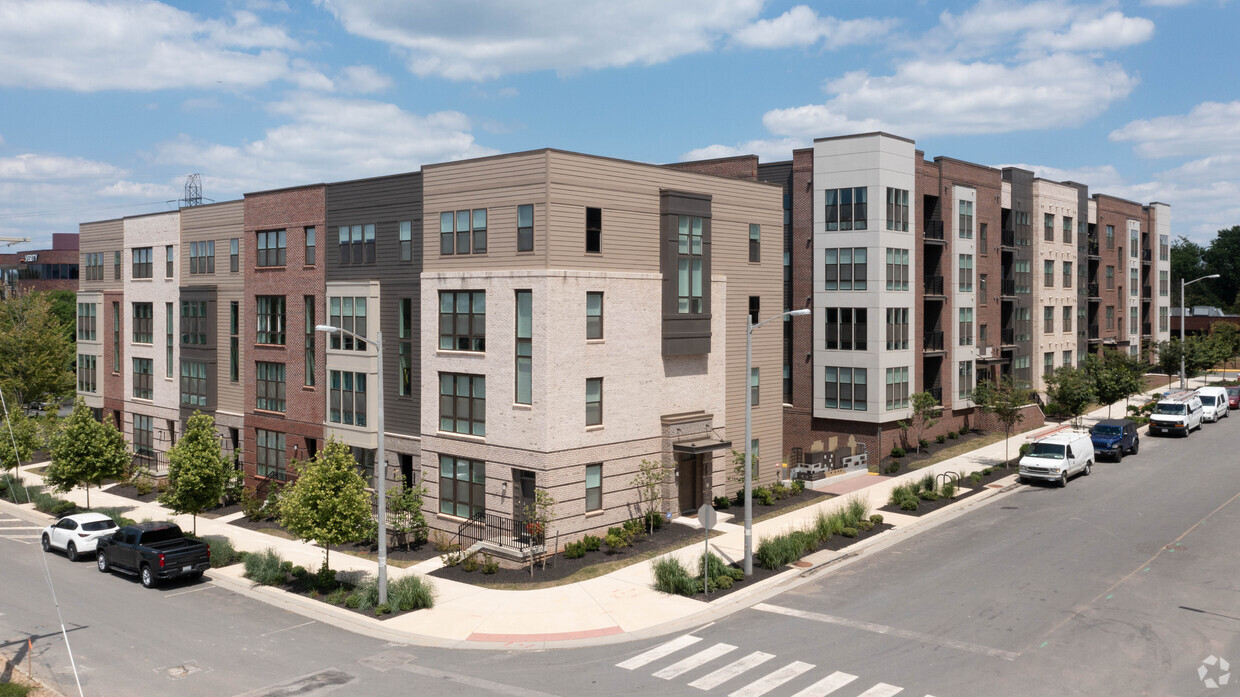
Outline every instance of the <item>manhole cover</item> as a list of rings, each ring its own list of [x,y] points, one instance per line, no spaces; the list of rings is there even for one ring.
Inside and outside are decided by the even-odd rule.
[[[801,568],[807,568],[812,565],[809,561],[800,560],[792,563],[793,566]]]
[[[165,673],[172,679],[181,679],[189,676],[190,675],[202,671],[198,666],[186,664],[165,669]]]

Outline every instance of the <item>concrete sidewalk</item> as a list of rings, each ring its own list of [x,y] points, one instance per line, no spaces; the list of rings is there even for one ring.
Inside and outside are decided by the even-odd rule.
[[[316,619],[379,638],[413,644],[446,647],[523,649],[560,648],[656,636],[718,619],[808,580],[820,569],[839,566],[976,508],[1001,495],[1003,486],[1015,481],[1014,475],[971,499],[919,517],[884,513],[884,520],[895,528],[838,552],[820,551],[806,558],[811,569],[791,569],[760,582],[752,583],[712,603],[664,594],[652,589],[652,560],[636,563],[606,575],[578,583],[537,590],[494,590],[438,578],[430,578],[436,590],[436,607],[381,620],[271,588],[255,586],[242,577],[242,565],[212,570],[207,576],[217,584]],[[949,471],[967,473],[1001,463],[1004,456],[1003,440],[899,477],[863,475],[821,488],[837,497],[754,524],[754,549],[762,538],[810,524],[819,511],[829,513],[842,507],[851,496],[865,497],[872,511],[886,505],[891,488],[906,481]],[[234,516],[218,519],[198,518],[198,534],[228,536],[237,549],[255,552],[273,547],[283,558],[310,569],[318,568],[324,555],[321,547],[227,524]],[[192,523],[190,516],[175,516],[161,506],[92,490],[90,496],[93,507],[128,507],[127,516],[134,519],[174,520],[188,531]],[[736,562],[743,558],[743,528],[739,523],[719,526],[722,533],[709,541],[713,552]],[[375,573],[375,562],[341,553],[332,555],[332,568],[358,577]],[[442,566],[436,557],[406,569],[388,566],[389,581],[408,574],[425,574]],[[1050,425],[1014,435],[1007,443],[1009,457],[1015,457],[1022,442],[1058,426]],[[670,553],[695,569],[702,547],[700,541]],[[24,518],[52,519],[32,510],[28,503],[19,507],[7,500],[0,505],[5,510],[22,509]],[[38,463],[22,468],[26,484],[42,483],[41,477],[26,471],[46,463]],[[1085,426],[1108,416],[1105,407],[1084,417]],[[85,491],[77,489],[64,496],[84,506]],[[1124,416],[1123,403],[1112,406],[1113,418]],[[1189,386],[1200,386],[1204,381],[1196,378]]]

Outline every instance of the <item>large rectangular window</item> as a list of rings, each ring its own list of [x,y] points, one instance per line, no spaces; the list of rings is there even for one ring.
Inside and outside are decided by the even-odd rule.
[[[311,387],[315,386],[316,360],[316,301],[314,295],[307,295],[303,297],[304,331],[304,386]]]
[[[483,462],[440,454],[439,458],[440,468],[439,496],[440,504],[439,513],[465,518],[485,514],[485,466]]]
[[[413,303],[411,298],[401,298],[399,302],[398,317],[398,395],[403,396],[410,396],[412,392],[412,341]]]
[[[1044,306],[1043,319],[1043,329],[1044,333],[1049,334],[1054,332],[1054,307],[1049,305]]]
[[[907,291],[909,287],[909,249],[886,248],[886,290]]]
[[[909,308],[886,308],[886,350],[905,350],[909,348],[908,338],[909,332]]]
[[[758,224],[749,224],[749,262],[760,262],[761,236],[761,226]]]
[[[486,399],[485,376],[448,373],[440,373],[440,399],[439,410],[440,418],[439,431],[479,436],[485,436],[485,409]]]
[[[586,292],[586,339],[591,340],[598,340],[604,338],[603,311],[604,296],[603,292]]]
[[[1063,306],[1062,311],[1062,323],[1063,327],[1062,331],[1065,333],[1072,333],[1072,326],[1073,306]]]
[[[1114,225],[1105,225],[1105,245],[1108,250],[1115,248],[1115,241]]]
[[[257,344],[284,345],[286,341],[286,328],[285,321],[286,315],[285,296],[256,296],[257,310]]]
[[[308,226],[304,228],[304,238],[305,242],[304,251],[304,265],[313,267],[316,263],[317,239],[317,229],[313,226]]]
[[[974,206],[974,201],[962,200],[958,202],[958,234],[961,239],[973,239]]]
[[[115,374],[120,372],[121,354],[121,344],[120,339],[122,328],[122,323],[120,306],[120,302],[112,302],[113,326],[112,332],[113,346],[113,355],[112,370]]]
[[[273,230],[271,231],[261,231],[257,233],[257,255],[256,266],[261,267],[286,266],[287,243],[285,230]]]
[[[886,410],[893,410],[907,408],[909,403],[909,367],[904,367],[886,369]]]
[[[147,279],[152,278],[153,271],[152,266],[153,258],[152,247],[132,248],[132,278],[137,279]]]
[[[348,425],[367,426],[366,390],[367,378],[366,373],[331,370],[330,375],[330,393],[329,420],[334,423],[342,423]]]
[[[1069,216],[1062,217],[1063,243],[1071,243],[1073,239],[1073,218]]]
[[[1164,270],[1159,270],[1159,297],[1167,297],[1169,289],[1168,271]]]
[[[825,201],[824,221],[827,231],[867,230],[868,217],[867,202],[867,187],[852,188],[830,189],[824,191]]]
[[[215,241],[199,241],[197,242],[190,242],[190,274],[213,274],[215,269]]]
[[[175,255],[173,245],[165,245],[166,259],[165,278],[170,279],[174,277]]]
[[[515,404],[532,404],[532,290],[517,290],[516,294],[515,371]]]
[[[973,292],[973,278],[974,260],[972,254],[960,254],[958,262],[959,279],[958,280],[958,288],[960,292]]]
[[[146,358],[133,358],[133,397],[135,398],[148,400],[153,399],[153,388],[152,384],[153,364],[152,359]]]
[[[860,248],[834,248],[824,249],[825,261],[824,290],[867,290],[867,248]]]
[[[886,191],[887,196],[886,219],[886,229],[896,231],[908,231],[909,215],[909,206],[908,202],[909,192],[905,190],[888,187]]]
[[[471,351],[480,352],[485,351],[485,322],[486,296],[485,291],[441,291],[439,296],[440,302],[439,329],[439,349],[444,350]]]
[[[868,401],[867,388],[867,369],[828,366],[824,368],[825,374],[825,408],[863,411],[867,410]]]
[[[481,254],[486,252],[487,236],[487,209],[441,212],[441,255]]]
[[[751,406],[759,406],[760,384],[760,369],[756,367],[751,367],[750,372],[749,386]]]
[[[84,256],[84,266],[85,270],[83,279],[90,281],[99,281],[104,280],[103,261],[103,252],[97,252],[95,253],[86,253]]]
[[[1109,265],[1105,267],[1105,288],[1108,290],[1114,289],[1114,267]]]
[[[534,208],[532,204],[524,204],[518,206],[517,215],[517,252],[532,252],[534,249]]]
[[[602,212],[600,208],[586,207],[585,232],[585,251],[588,253],[601,253]]]
[[[825,348],[829,350],[853,350],[864,351],[868,350],[867,308],[824,308],[826,336]]]
[[[133,343],[149,344],[153,344],[153,304],[148,302],[146,303],[138,303],[136,302],[132,304],[133,316]]]
[[[1072,288],[1073,268],[1073,263],[1065,260],[1062,264],[1062,284],[1064,288]]]
[[[678,216],[678,314],[701,314],[704,310],[704,254],[704,222],[700,216]]]
[[[339,255],[340,263],[345,265],[354,264],[373,263],[376,258],[376,224],[360,224],[349,226],[339,226],[338,231]]]
[[[187,345],[207,345],[209,328],[208,307],[207,301],[198,301],[182,300],[180,309],[181,319],[181,343]]]
[[[239,238],[233,238],[229,240],[229,247],[230,253],[229,268],[230,272],[235,273],[239,271]]]
[[[1129,296],[1136,297],[1139,293],[1139,289],[1138,270],[1135,268],[1130,268],[1129,277]]]
[[[207,362],[181,360],[181,371],[180,388],[182,405],[193,407],[208,407],[207,392]]]
[[[587,378],[586,383],[586,395],[585,402],[586,426],[602,425],[603,421],[603,378]]]
[[[77,303],[77,330],[76,337],[78,341],[95,341],[97,336],[96,323],[96,305],[92,303]]]
[[[602,497],[602,464],[592,464],[586,466],[585,481],[585,511],[589,512],[602,510],[601,495]]]
[[[78,392],[89,392],[93,393],[97,391],[97,356],[85,354],[78,354],[77,385]]]
[[[229,355],[230,377],[230,382],[239,382],[239,303],[233,300],[230,304],[230,351]]]
[[[412,221],[402,221],[399,223],[398,238],[400,250],[400,261],[405,262],[412,261],[413,255],[412,228]]]
[[[1044,287],[1048,288],[1053,287],[1054,279],[1054,261],[1050,260],[1044,260],[1043,263]]]
[[[165,304],[166,361],[166,377],[170,378],[173,377],[173,357],[174,335],[174,316],[173,303],[169,302]]]
[[[1114,329],[1115,325],[1115,310],[1114,306],[1107,306],[1105,309],[1105,327],[1108,331]]]
[[[133,434],[134,438],[133,447],[134,454],[150,464],[155,454],[153,446],[153,420],[151,416],[139,414],[133,414]]]
[[[367,297],[332,297],[329,301],[330,306],[329,317],[330,325],[352,332],[362,337],[367,337]],[[364,351],[367,347],[366,342],[357,341],[351,336],[342,332],[333,332],[330,336],[330,348],[334,350],[353,350]]]
[[[122,266],[121,257],[122,259],[121,251],[113,251],[113,262],[114,280],[118,281],[122,281]]]
[[[287,476],[285,465],[285,434],[261,429],[255,429],[256,439],[256,472],[257,476],[285,482]]]
[[[1044,241],[1054,241],[1054,224],[1055,216],[1051,213],[1044,213]]]
[[[958,308],[958,323],[959,345],[965,346],[973,344],[973,330],[974,310],[971,306],[964,308]]]
[[[286,401],[285,364],[256,361],[256,409],[283,413],[286,409]]]
[[[974,365],[972,361],[963,361],[958,363],[958,397],[962,400],[970,400],[974,385]]]

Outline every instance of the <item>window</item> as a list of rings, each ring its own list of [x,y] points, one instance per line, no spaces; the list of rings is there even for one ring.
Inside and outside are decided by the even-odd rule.
[[[1043,331],[1048,334],[1054,332],[1054,306],[1046,305],[1048,306],[1044,306],[1043,319]]]
[[[1055,216],[1051,213],[1044,213],[1044,241],[1054,241],[1054,220]]]
[[[132,278],[137,279],[147,279],[152,278],[152,247],[145,247],[132,249]]]
[[[987,329],[988,325],[984,324],[980,324],[978,327],[978,339],[979,345],[983,347],[987,346]]]
[[[304,250],[304,264],[307,266],[314,266],[316,262],[317,229],[313,226],[308,226],[304,228],[305,241]]]
[[[350,331],[362,337],[367,337],[366,307],[368,298],[362,297],[333,297],[329,299],[330,308],[329,325]],[[329,347],[334,350],[355,350],[362,351],[366,349],[366,342],[360,341],[355,341],[354,337],[342,332],[332,332]]]
[[[748,304],[749,324],[752,325],[757,325],[760,320],[760,296],[749,296]]]
[[[532,404],[532,290],[516,290],[516,341],[515,354],[516,364],[515,397],[514,402],[518,404]],[[601,337],[601,293],[599,293],[600,313],[600,339]],[[587,315],[587,336],[589,336],[589,319]],[[587,309],[589,306],[589,292],[587,298]]]
[[[959,237],[962,239],[973,239],[974,201],[962,200],[958,202],[959,220]]]
[[[1159,260],[1169,260],[1169,239],[1168,235],[1159,235]]]
[[[230,382],[239,382],[239,303],[233,300],[230,304],[230,352],[229,356],[230,374]]]
[[[1135,307],[1129,307],[1129,333],[1134,335],[1139,332],[1138,315],[1138,309]]]
[[[104,280],[103,263],[103,253],[98,252],[94,253],[85,253],[84,260],[85,273],[84,280]]]
[[[974,310],[970,307],[958,308],[959,334],[959,345],[964,346],[973,344],[973,326]]]
[[[534,208],[532,204],[524,204],[518,206],[517,215],[517,252],[532,252],[534,249]]]
[[[867,378],[867,369],[826,366],[825,370],[825,407],[849,410],[865,411],[867,407],[867,394],[866,390]]]
[[[851,350],[866,351],[868,345],[867,308],[825,308],[826,350]]]
[[[826,207],[824,219],[827,231],[865,230],[867,225],[867,187],[857,187],[855,188],[829,189],[824,191]]]
[[[204,407],[208,406],[207,395],[207,364],[203,362],[181,360],[181,381],[180,388],[182,405],[194,407]]]
[[[958,288],[960,292],[973,292],[973,254],[960,254],[958,263],[959,265],[959,275]]]
[[[440,431],[479,436],[485,436],[485,376],[464,374],[440,373]]]
[[[257,296],[257,344],[282,345],[286,344],[285,309],[285,296]]]
[[[1129,275],[1129,292],[1130,296],[1135,297],[1139,294],[1139,288],[1138,271],[1136,267],[1130,268]]]
[[[987,274],[978,274],[978,299],[980,305],[987,305]]]
[[[284,412],[286,407],[285,396],[285,364],[256,361],[256,408],[260,410],[279,412]]]
[[[1130,245],[1129,243],[1130,256],[1133,260],[1139,257],[1138,240],[1139,233],[1137,229],[1130,229],[1129,233],[1130,235]]]
[[[196,301],[182,300],[181,305],[181,343],[189,345],[207,345],[208,341],[209,322],[207,315],[207,301]]]
[[[1169,272],[1165,270],[1159,270],[1159,293],[1160,297],[1168,297],[1169,283],[1168,276]]]
[[[485,351],[485,314],[486,296],[485,291],[440,291],[439,348],[443,350],[473,351],[480,352]]]
[[[113,251],[114,280],[118,281],[122,280],[121,251]]]
[[[1015,332],[1015,341],[1019,342],[1032,340],[1032,313],[1030,308],[1026,307],[1017,307],[1014,311],[1014,315],[1016,323]]]
[[[910,311],[906,308],[886,308],[886,350],[904,350],[909,348],[908,342],[909,326],[908,316]]]
[[[750,373],[749,385],[751,406],[759,406],[759,396],[760,392],[759,388],[760,384],[760,375],[759,368],[752,367]]]
[[[282,481],[286,480],[285,459],[285,434],[261,429],[255,429],[256,437],[256,476]]]
[[[824,290],[867,290],[867,275],[866,271],[867,249],[863,248],[850,248],[828,249],[824,250],[826,263],[824,279],[825,283]]]
[[[978,237],[979,241],[979,250],[982,255],[987,255],[987,247],[988,225],[987,223],[978,223],[979,233]]]
[[[93,355],[78,354],[77,375],[77,388],[79,392],[97,392],[97,376],[96,372],[97,364],[97,356]]]
[[[330,375],[330,387],[329,420],[334,423],[342,423],[348,425],[367,426],[366,381],[367,377],[366,373],[331,370]]]
[[[1106,225],[1105,229],[1106,249],[1114,249],[1115,245],[1114,242],[1114,225]]]
[[[1062,315],[1063,333],[1072,333],[1072,322],[1073,310],[1072,306],[1063,306],[1062,311]]]
[[[173,278],[174,274],[174,268],[175,260],[174,247],[171,245],[166,245],[166,261],[165,278]]]
[[[1054,262],[1050,260],[1044,260],[1043,265],[1044,287],[1053,287],[1054,273]]]
[[[173,356],[174,334],[174,319],[173,302],[165,303],[166,357],[166,377],[170,378],[173,377]]]
[[[78,341],[95,341],[97,336],[96,325],[96,305],[92,303],[77,303],[77,330],[76,337]]]
[[[586,338],[589,340],[599,340],[604,338],[603,329],[603,300],[604,296],[603,292],[586,292]]]
[[[215,245],[214,241],[190,242],[190,274],[213,274],[215,269]]]
[[[749,262],[760,262],[760,224],[749,224]]]
[[[315,386],[316,358],[316,306],[315,296],[309,295],[303,297],[304,307],[304,386],[311,387]]]
[[[472,240],[472,253],[479,254],[486,252],[487,209],[475,209],[441,213],[441,255],[470,254]]]
[[[133,358],[133,397],[135,398],[148,400],[153,399],[152,376],[152,372],[153,363],[152,359]]]
[[[909,290],[909,249],[886,248],[886,289],[905,291]]]
[[[153,344],[153,304],[149,303],[132,303],[133,317],[134,322],[133,331],[133,343]]]
[[[1062,218],[1063,230],[1063,243],[1071,243],[1073,238],[1073,218],[1069,216],[1065,216]]]
[[[485,467],[483,462],[452,457],[447,455],[440,455],[440,484],[439,489],[440,513],[465,518],[485,513]]]
[[[113,342],[113,362],[112,369],[114,373],[120,373],[121,351],[121,347],[120,340],[122,324],[120,309],[120,302],[112,302],[113,326],[113,330],[112,334]]]
[[[887,198],[886,219],[887,217],[886,229],[896,231],[908,231],[909,212],[908,199],[909,191],[888,187],[886,190]]]
[[[235,238],[229,239],[230,257],[230,272],[235,273],[239,271],[239,239]]]
[[[398,325],[398,337],[399,343],[398,350],[399,362],[398,385],[398,395],[403,396],[412,396],[412,344],[413,304],[411,298],[401,298],[399,302]]]
[[[1048,375],[1053,372],[1053,352],[1044,352],[1043,371],[1043,375]]]
[[[1105,288],[1108,290],[1114,289],[1114,266],[1106,266],[1105,271]]]
[[[1073,268],[1073,263],[1065,260],[1062,264],[1062,284],[1064,288],[1072,288]]]
[[[257,267],[286,266],[286,230],[274,230],[272,231],[261,231],[257,233]]]
[[[909,401],[909,367],[904,367],[886,369],[886,410],[893,410],[907,408]]]
[[[704,223],[700,216],[678,216],[678,314],[700,314],[704,312],[703,290],[704,286],[703,272],[704,256]]]
[[[1116,309],[1112,306],[1107,306],[1105,309],[1106,323],[1105,327],[1108,331],[1114,328],[1114,319],[1115,315],[1114,310]]]
[[[346,226],[338,226],[339,260],[342,265],[369,263],[373,263],[376,257],[375,224],[370,224]]]
[[[585,402],[586,420],[586,426],[594,426],[603,424],[603,378],[588,378],[586,381],[586,398]]]
[[[401,221],[399,224],[399,233],[400,261],[405,262],[411,262],[413,257],[412,250],[412,221]]]
[[[970,400],[975,382],[974,381],[974,365],[972,361],[963,361],[958,364],[958,397],[962,400]]]
[[[133,431],[134,439],[133,448],[134,454],[144,459],[154,458],[152,417],[145,415],[133,414]]]
[[[602,223],[601,208],[594,208],[586,207],[585,235],[585,251],[589,253],[601,253],[601,229]]]
[[[1065,367],[1071,367],[1072,363],[1072,354],[1071,350],[1066,350],[1062,352],[1062,365]]]
[[[1169,307],[1159,307],[1159,332],[1165,332],[1169,331]]]
[[[585,484],[585,492],[586,512],[598,511],[602,509],[601,499],[602,491],[602,464],[586,465]]]

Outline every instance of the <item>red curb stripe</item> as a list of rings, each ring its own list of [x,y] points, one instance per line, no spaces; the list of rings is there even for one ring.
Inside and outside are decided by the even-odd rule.
[[[617,626],[580,631],[534,634],[509,634],[473,633],[467,637],[467,641],[494,643],[510,643],[562,641],[591,638],[623,633],[622,629]]]

